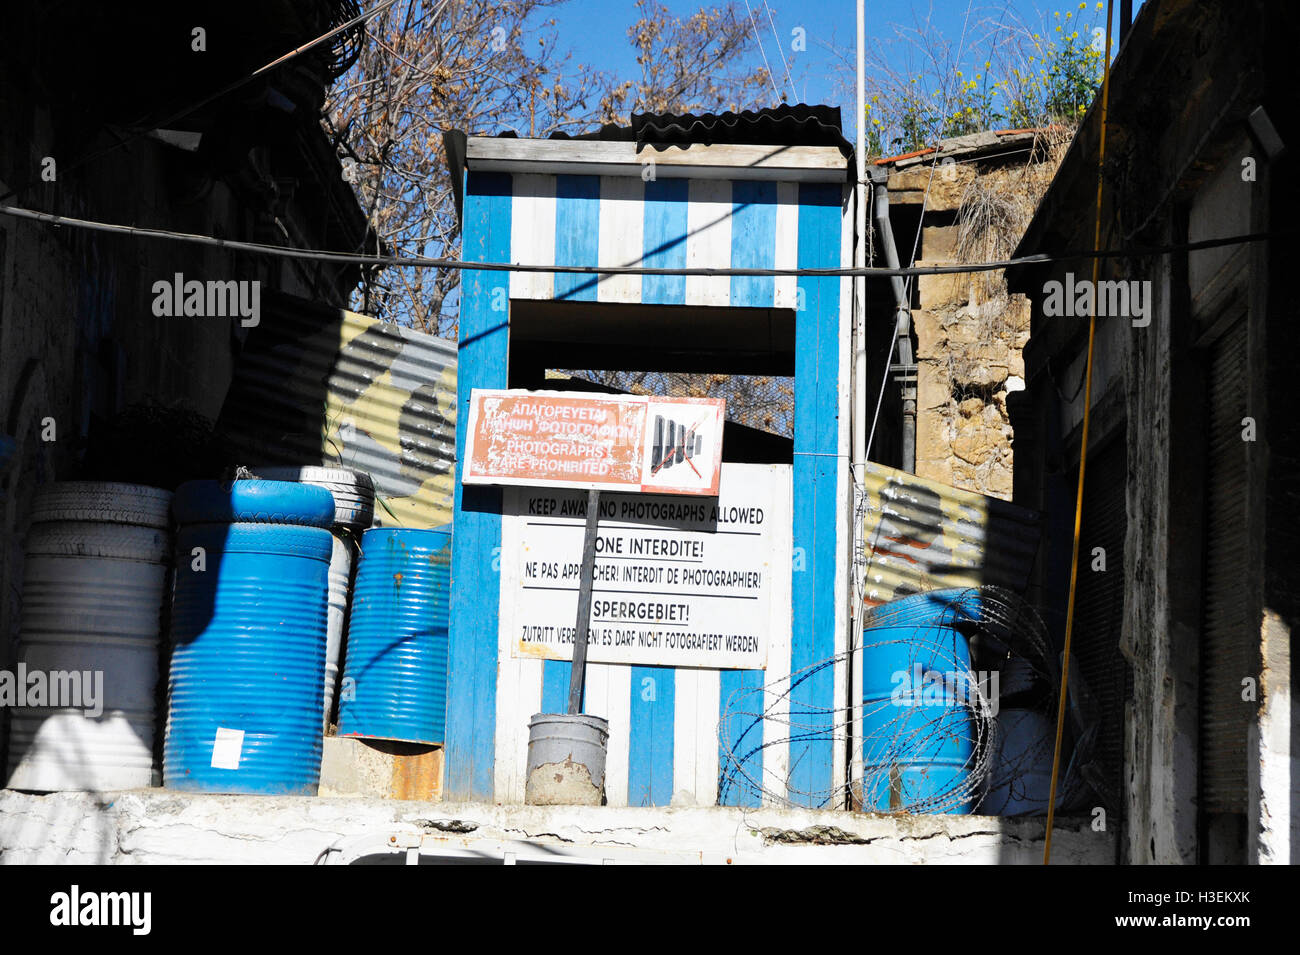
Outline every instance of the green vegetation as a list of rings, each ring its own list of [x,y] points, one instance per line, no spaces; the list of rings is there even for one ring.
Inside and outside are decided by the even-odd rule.
[[[866,108],[867,150],[870,156],[894,155],[922,149],[942,139],[991,129],[1044,127],[1054,125],[1077,126],[1102,83],[1105,19],[1103,4],[1082,2],[1076,10],[1054,13],[1046,26],[1035,31],[1020,24],[992,26],[978,46],[985,52],[981,68],[970,78],[957,64],[975,56],[928,36],[925,30],[914,31],[907,41],[913,44],[930,43],[947,55],[937,56],[927,49],[928,68],[909,75],[878,68],[883,59],[877,59],[876,80]]]

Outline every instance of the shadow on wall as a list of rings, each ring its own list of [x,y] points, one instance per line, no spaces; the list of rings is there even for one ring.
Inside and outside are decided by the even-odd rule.
[[[230,461],[248,466],[322,464],[370,473],[376,487],[376,522],[385,526],[435,527],[451,522],[455,456],[456,400],[456,344],[340,309],[318,306],[287,295],[267,295],[269,319],[253,332],[239,361],[217,428],[229,451]]]
[[[11,569],[14,597],[26,597],[27,608],[17,599],[11,617],[17,629],[5,639],[5,670],[16,673],[18,660],[33,670],[55,660],[42,645],[58,639],[59,623],[91,638],[57,657],[57,667],[98,667],[105,677],[107,706],[100,717],[34,711],[44,719],[19,727],[7,712],[1,757],[7,776],[30,754],[47,754],[61,766],[56,780],[47,773],[27,774],[28,784],[89,792],[100,811],[109,804],[102,790],[121,787],[103,774],[120,750],[121,759],[138,762],[140,750],[151,751],[155,774],[162,765],[170,657],[172,573],[160,564],[156,599],[150,602],[160,621],[155,681],[137,660],[127,664],[110,653],[114,629],[124,624],[135,634],[141,623],[118,612],[133,596],[120,588],[144,583],[115,572],[137,564],[126,555],[99,553],[104,541],[145,529],[122,521],[96,499],[84,501],[86,512],[26,526],[38,516],[32,507],[33,481],[14,523],[25,530],[16,550],[20,563]],[[137,485],[171,490],[187,480],[218,477],[237,462],[236,431],[219,434],[209,420],[179,402],[171,406],[148,395],[107,421],[92,415],[85,447],[66,477],[75,480]],[[13,432],[30,437],[29,452],[7,476],[5,505],[15,507],[14,488],[31,480],[41,457],[39,402],[16,403]],[[23,551],[51,534],[68,536],[72,550],[54,557],[55,564],[84,560],[84,565],[62,573],[65,607],[51,605],[52,583],[45,543],[23,560]],[[295,394],[318,414],[299,417],[297,425],[308,434],[326,435],[327,380],[318,375],[314,383],[297,381]],[[214,618],[215,588],[198,588],[186,607],[186,633],[201,632]],[[81,848],[93,829],[101,862],[114,852],[111,822],[74,825]],[[326,341],[341,339],[342,310],[320,310],[314,333]],[[272,457],[298,464],[320,464],[324,453],[309,454],[289,447]],[[211,548],[213,558],[204,569],[214,580],[222,576],[222,548]],[[50,720],[75,717],[77,731],[55,732]],[[38,369],[27,379],[26,395],[36,395],[43,378]],[[177,568],[188,569],[192,557],[186,546],[174,554]],[[27,839],[22,816],[12,838]],[[236,365],[258,352],[255,340]],[[137,713],[151,711],[154,732]],[[99,728],[81,727],[82,719],[97,719]],[[264,316],[263,327],[277,326],[273,316]],[[165,539],[158,556],[166,562]],[[77,613],[90,615],[78,624]],[[319,716],[313,732],[320,736]]]

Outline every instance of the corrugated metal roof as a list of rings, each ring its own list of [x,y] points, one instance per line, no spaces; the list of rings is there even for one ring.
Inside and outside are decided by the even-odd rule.
[[[452,521],[456,407],[456,344],[351,312],[288,303],[278,296],[249,338],[221,415],[219,429],[241,464],[331,465],[369,472],[376,487],[375,522],[384,525],[435,527]]]
[[[845,155],[851,155],[853,149],[843,136],[839,107],[799,105],[786,105],[754,111],[714,114],[633,114],[632,127],[637,142],[651,144],[694,144],[826,145],[839,147]]]
[[[933,162],[933,158],[943,159],[951,157],[976,158],[991,153],[996,155],[1012,146],[1032,146],[1041,134],[1057,130],[1063,130],[1063,127],[1044,127],[985,131],[941,140],[937,145],[923,148],[907,153],[874,159],[872,165],[892,165],[899,169],[924,162]]]
[[[824,145],[838,147],[846,157],[852,154],[852,147],[843,136],[840,108],[823,105],[783,105],[752,111],[697,114],[651,113],[633,113],[630,126],[607,124],[597,130],[573,135],[562,132],[551,134],[553,139],[589,139],[611,141],[628,141],[655,146],[703,144],[798,145]]]
[[[1002,586],[1024,595],[1040,538],[1040,514],[1002,500],[956,488],[871,462],[865,469],[864,531],[865,603],[873,607],[910,594],[948,587],[967,587],[989,584]]]

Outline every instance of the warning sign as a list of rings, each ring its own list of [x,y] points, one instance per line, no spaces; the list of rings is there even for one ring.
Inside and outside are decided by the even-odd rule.
[[[717,495],[724,414],[724,399],[667,398],[629,395],[596,395],[578,392],[493,391],[474,389],[471,396],[467,451],[462,476],[463,484],[502,484],[540,487],[555,486],[710,496]]]
[[[775,628],[789,629],[791,553],[790,468],[782,466],[728,464],[716,500],[619,493],[601,495],[588,651],[590,661],[743,669],[765,668],[768,642]],[[500,614],[503,642],[518,657],[572,659],[587,495],[569,490],[523,487],[505,491],[501,563],[502,580]]]

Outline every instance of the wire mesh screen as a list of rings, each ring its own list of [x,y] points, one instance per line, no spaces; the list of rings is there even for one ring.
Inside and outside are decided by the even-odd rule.
[[[789,438],[794,434],[794,378],[785,376],[643,371],[584,370],[561,370],[558,374],[586,380],[620,392],[673,397],[718,397],[726,399],[726,418],[742,425]]]

